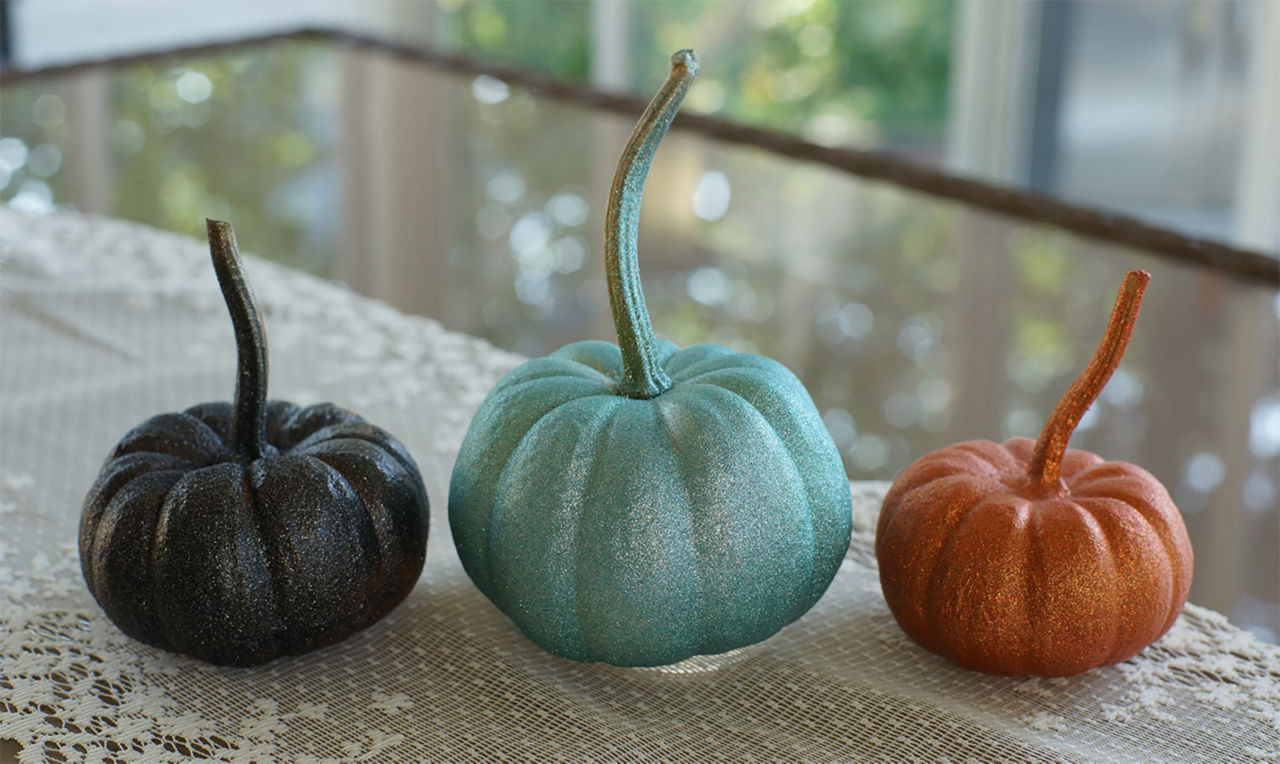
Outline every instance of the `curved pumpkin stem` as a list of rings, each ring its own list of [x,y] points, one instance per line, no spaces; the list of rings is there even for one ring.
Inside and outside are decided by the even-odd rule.
[[[268,372],[267,345],[260,318],[241,267],[234,231],[229,223],[207,219],[208,236],[214,269],[233,324],[237,349],[238,375],[228,438],[239,462],[246,463],[260,459],[264,454]]]
[[[1069,440],[1083,415],[1094,401],[1119,364],[1130,338],[1139,313],[1142,297],[1151,275],[1143,271],[1132,271],[1126,274],[1119,291],[1103,337],[1088,366],[1057,404],[1045,425],[1036,443],[1028,468],[1028,477],[1031,482],[1045,487],[1056,486],[1059,480],[1062,460]]]
[[[633,131],[620,159],[611,184],[605,224],[605,263],[610,302],[623,363],[623,373],[617,392],[629,397],[645,399],[655,397],[671,387],[672,382],[660,365],[655,340],[640,283],[637,250],[638,224],[644,185],[655,151],[668,129],[698,71],[699,59],[693,50],[680,50],[671,57],[671,74],[648,106]]]

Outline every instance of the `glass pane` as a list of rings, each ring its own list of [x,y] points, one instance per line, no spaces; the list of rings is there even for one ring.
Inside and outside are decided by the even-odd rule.
[[[1170,488],[1187,520],[1199,561],[1192,598],[1273,640],[1280,627],[1276,459],[1280,454],[1280,367],[1276,293],[1154,257],[988,214],[830,170],[676,131],[662,146],[650,176],[640,233],[641,266],[656,330],[683,345],[711,341],[777,358],[802,376],[845,458],[851,479],[891,479],[916,456],[960,439],[1031,437],[1094,350],[1124,271],[1144,267],[1154,276],[1126,361],[1080,429],[1072,445],[1145,466]],[[6,87],[0,199],[30,211],[63,207],[119,215],[201,237],[204,216],[230,217],[249,251],[349,283],[354,289],[528,355],[540,355],[572,340],[613,337],[603,279],[601,235],[607,184],[633,120],[552,102],[493,80],[437,74],[411,63],[320,44],[284,44],[156,66],[131,66]]]

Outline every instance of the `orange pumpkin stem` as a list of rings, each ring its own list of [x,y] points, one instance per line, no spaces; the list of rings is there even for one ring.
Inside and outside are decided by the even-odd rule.
[[[1142,270],[1127,273],[1119,291],[1104,335],[1088,366],[1058,403],[1045,425],[1038,439],[1030,461],[1027,474],[1030,482],[1049,488],[1058,484],[1062,460],[1069,441],[1080,420],[1096,398],[1118,366],[1127,346],[1138,316],[1143,294],[1151,276]]]

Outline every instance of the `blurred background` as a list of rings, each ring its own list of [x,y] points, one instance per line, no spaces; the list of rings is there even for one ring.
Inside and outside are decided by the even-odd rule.
[[[1198,558],[1192,601],[1216,609],[1269,642],[1280,634],[1280,303],[1275,290],[834,171],[676,131],[662,146],[650,177],[641,229],[641,263],[656,330],[681,344],[713,341],[780,359],[805,380],[854,479],[891,479],[916,456],[960,439],[1033,436],[1093,351],[1124,270],[1145,267],[1155,276],[1127,360],[1083,423],[1072,445],[1146,466],[1169,487],[1186,518]],[[318,26],[411,42],[628,93],[648,95],[665,76],[671,51],[695,46],[704,64],[685,109],[794,134],[821,144],[874,150],[1274,255],[1280,250],[1280,3],[1263,0],[955,0],[704,0],[676,2],[434,0],[419,2],[207,2],[21,0],[3,3],[0,49],[8,64],[29,68]],[[333,43],[293,41],[150,64],[112,65],[0,87],[0,202],[32,213],[65,210],[114,215],[201,237],[205,216],[232,219],[246,250],[305,270],[531,356],[573,340],[612,337],[601,260],[602,207],[616,158],[634,120],[546,100],[487,76],[465,78]]]

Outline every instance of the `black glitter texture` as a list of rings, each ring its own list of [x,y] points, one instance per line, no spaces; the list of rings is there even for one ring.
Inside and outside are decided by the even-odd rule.
[[[210,220],[209,233],[215,268],[235,326],[240,368],[235,403],[204,403],[181,412],[156,415],[129,432],[110,454],[84,503],[78,539],[83,573],[91,592],[117,627],[142,642],[220,665],[249,666],[338,642],[388,614],[411,591],[423,567],[428,529],[428,501],[419,471],[403,444],[350,411],[325,403],[302,408],[285,401],[266,401],[266,345],[259,318],[242,275],[230,225]]]

